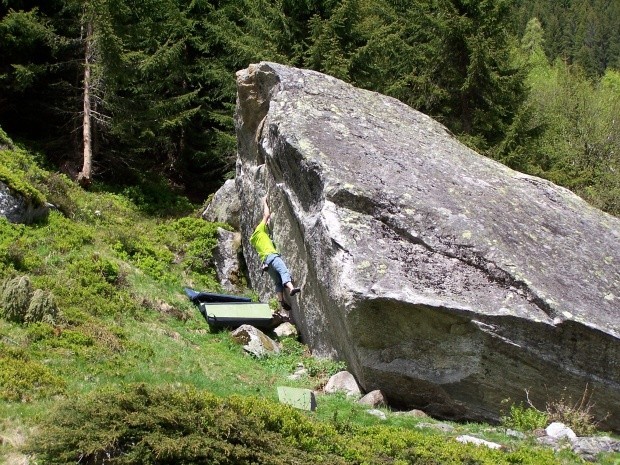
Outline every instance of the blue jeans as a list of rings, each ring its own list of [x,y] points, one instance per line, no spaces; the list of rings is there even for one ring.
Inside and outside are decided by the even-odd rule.
[[[268,272],[274,282],[275,286],[276,292],[283,292],[284,286],[286,284],[292,280],[291,276],[284,262],[281,258],[279,254],[269,254],[265,260],[265,264],[269,265]]]

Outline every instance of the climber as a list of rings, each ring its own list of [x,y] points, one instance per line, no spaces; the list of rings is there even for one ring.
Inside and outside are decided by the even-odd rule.
[[[261,262],[261,267],[263,271],[268,271],[275,284],[276,295],[280,304],[283,309],[289,311],[291,307],[285,302],[283,294],[284,288],[287,288],[291,297],[300,292],[300,288],[293,286],[291,276],[285,264],[277,250],[270,236],[269,230],[270,216],[271,216],[269,207],[267,203],[267,196],[262,198],[263,214],[261,222],[258,224],[250,238],[250,242],[259,255]]]

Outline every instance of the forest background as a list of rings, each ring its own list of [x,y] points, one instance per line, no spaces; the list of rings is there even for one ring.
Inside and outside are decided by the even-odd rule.
[[[545,178],[569,188],[606,212],[620,216],[620,3],[616,0],[67,0],[0,0],[0,126],[13,138],[38,151],[45,166],[65,172],[87,187],[96,181],[131,194],[135,186],[164,183],[200,203],[234,172],[236,145],[234,133],[235,72],[263,59],[324,72],[363,88],[390,95],[442,122],[467,145],[520,171]]]

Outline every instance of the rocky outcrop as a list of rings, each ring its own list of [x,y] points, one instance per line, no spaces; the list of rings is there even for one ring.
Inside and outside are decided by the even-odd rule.
[[[0,216],[5,216],[9,222],[16,223],[22,223],[29,224],[39,219],[44,218],[49,214],[49,205],[36,205],[19,194],[14,192],[4,183],[0,180]]]
[[[532,401],[543,407],[553,389],[579,400],[587,385],[594,390],[592,412],[600,419],[611,413],[601,425],[620,431],[620,221],[595,209],[570,192],[541,179],[517,173],[464,147],[441,124],[389,97],[358,89],[326,75],[262,62],[238,73],[236,188],[241,200],[241,231],[246,240],[261,216],[260,198],[267,193],[273,213],[273,236],[302,291],[293,304],[293,316],[303,338],[317,354],[343,358],[365,392],[380,389],[394,406],[421,408],[434,416],[453,419],[496,420],[503,399],[524,400],[526,388]],[[266,298],[272,284],[260,272],[255,252],[244,239],[244,251],[253,285]]]
[[[216,247],[213,252],[213,259],[219,282],[227,292],[238,292],[242,287],[243,269],[243,261],[240,257],[241,241],[240,233],[226,230],[218,227],[217,232],[218,242]]]
[[[235,188],[235,182],[232,180],[227,180],[224,184],[214,195],[202,214],[202,218],[208,221],[215,222],[228,223],[234,228],[238,230],[240,226],[239,221],[240,210],[241,208],[238,194]]]

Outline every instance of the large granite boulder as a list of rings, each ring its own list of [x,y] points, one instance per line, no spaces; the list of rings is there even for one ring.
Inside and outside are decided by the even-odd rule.
[[[611,413],[601,425],[620,431],[620,220],[595,209],[569,191],[538,178],[521,174],[463,147],[441,124],[391,98],[359,89],[320,73],[261,62],[237,73],[238,97],[236,119],[238,150],[236,185],[241,201],[241,230],[252,283],[263,297],[272,291],[268,276],[260,273],[258,260],[247,239],[261,215],[260,198],[267,193],[273,213],[273,236],[302,291],[293,301],[293,315],[304,339],[316,353],[343,358],[365,392],[381,389],[392,405],[420,408],[440,418],[497,421],[503,399],[524,400],[526,388],[533,402],[543,408],[551,392],[562,392],[565,398],[580,399],[587,386],[594,391],[592,412],[600,419]]]

